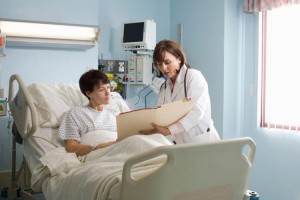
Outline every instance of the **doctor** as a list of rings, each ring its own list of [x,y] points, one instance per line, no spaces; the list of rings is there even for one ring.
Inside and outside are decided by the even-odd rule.
[[[157,104],[160,105],[180,100],[191,97],[197,99],[197,100],[191,111],[178,121],[168,127],[159,126],[153,123],[153,130],[143,130],[139,133],[146,134],[160,133],[166,136],[170,136],[173,141],[178,144],[192,142],[199,142],[215,140],[219,140],[220,138],[213,124],[213,120],[211,118],[211,107],[208,86],[206,81],[201,72],[195,69],[191,69],[187,63],[185,53],[178,43],[171,40],[162,40],[155,47],[153,55],[153,62],[159,70],[159,77],[165,76],[167,79],[165,83],[161,86]]]

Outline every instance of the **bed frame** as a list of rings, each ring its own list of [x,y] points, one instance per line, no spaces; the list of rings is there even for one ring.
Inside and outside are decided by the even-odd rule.
[[[254,141],[248,137],[242,138],[230,139],[212,142],[200,143],[193,143],[158,147],[146,152],[132,157],[124,163],[122,178],[120,195],[122,200],[133,200],[137,199],[150,200],[193,200],[197,199],[206,200],[240,200],[247,199],[246,194],[247,193],[248,181],[253,163],[256,147]],[[9,86],[9,103],[12,116],[19,132],[25,141],[33,135],[38,127],[36,109],[27,88],[19,75],[16,74],[11,76]],[[131,176],[131,172],[133,165],[161,155],[167,155],[167,160],[161,167],[142,179],[136,180]],[[14,86],[15,81],[18,83],[18,98],[23,98],[21,107],[16,107],[14,103],[15,99]],[[23,123],[24,118],[30,118],[28,123]]]

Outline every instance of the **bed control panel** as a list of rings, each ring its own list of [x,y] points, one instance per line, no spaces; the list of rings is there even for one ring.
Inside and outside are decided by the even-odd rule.
[[[7,103],[5,99],[4,98],[4,88],[1,88],[0,86],[0,116],[5,116],[7,113]]]
[[[5,116],[7,113],[7,105],[6,100],[2,99],[0,99],[0,116]]]

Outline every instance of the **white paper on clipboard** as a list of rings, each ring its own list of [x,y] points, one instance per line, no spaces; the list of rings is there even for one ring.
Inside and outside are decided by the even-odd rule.
[[[176,122],[188,113],[192,108],[195,102],[195,98],[189,98],[162,105],[160,107],[154,108],[149,108],[136,110],[122,113],[116,117],[118,137],[118,140],[121,140],[127,137],[132,135],[139,134],[139,131],[144,130],[150,130],[154,128],[151,125],[152,122],[160,126],[168,127],[170,125]]]

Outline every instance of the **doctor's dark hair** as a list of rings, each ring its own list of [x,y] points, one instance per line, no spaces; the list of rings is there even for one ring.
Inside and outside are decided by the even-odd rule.
[[[88,92],[92,92],[95,88],[96,85],[101,84],[109,84],[110,82],[110,81],[106,74],[99,70],[92,69],[82,74],[79,80],[79,86],[82,93],[90,100],[90,98],[85,94]]]
[[[157,63],[161,63],[164,61],[165,57],[165,53],[168,52],[177,58],[180,58],[181,61],[180,68],[185,64],[189,69],[190,67],[187,62],[186,56],[183,49],[182,48],[177,42],[171,40],[165,39],[156,44],[153,54],[153,62],[156,67],[157,65]],[[158,69],[158,73],[157,75],[158,77],[162,77],[163,75]]]

